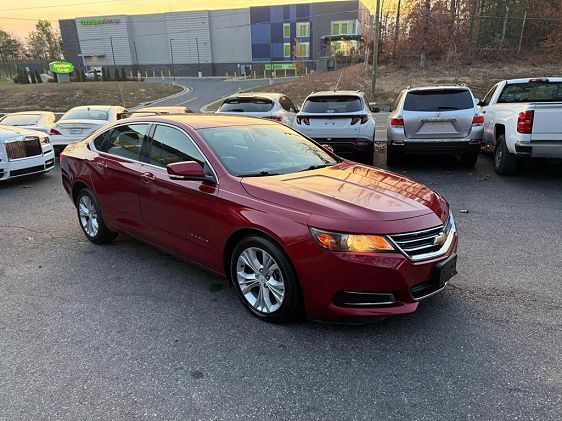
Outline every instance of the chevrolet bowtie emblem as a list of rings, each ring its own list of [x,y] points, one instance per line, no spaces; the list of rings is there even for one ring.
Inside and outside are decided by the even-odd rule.
[[[447,238],[447,235],[442,230],[434,240],[434,245],[443,245],[445,242]]]

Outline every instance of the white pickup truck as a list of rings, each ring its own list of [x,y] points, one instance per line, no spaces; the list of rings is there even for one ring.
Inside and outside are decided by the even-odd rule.
[[[562,158],[562,78],[546,78],[516,79],[502,81],[495,85],[478,105],[485,118],[484,123],[483,143],[495,146],[494,161],[495,172],[502,175],[512,174],[517,171],[518,163],[522,158]]]

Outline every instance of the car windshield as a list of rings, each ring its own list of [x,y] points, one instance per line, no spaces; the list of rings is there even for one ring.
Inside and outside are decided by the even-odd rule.
[[[8,125],[13,126],[23,126],[34,125],[38,123],[42,116],[38,114],[19,114],[17,115],[8,115],[4,118],[0,120],[0,124]]]
[[[108,112],[103,110],[95,109],[76,109],[74,110],[69,110],[60,120],[99,120],[108,121]]]
[[[362,103],[360,98],[356,96],[346,96],[344,95],[340,96],[330,95],[328,96],[316,96],[308,98],[304,103],[302,111],[308,113],[346,113],[362,111],[363,108]]]
[[[259,98],[255,97],[253,98],[240,98],[226,99],[224,103],[220,106],[219,111],[222,112],[268,112],[272,110],[274,105],[272,101],[266,98]]]
[[[333,165],[338,162],[335,158],[314,143],[293,130],[282,125],[250,125],[242,126],[208,128],[197,130],[230,174],[241,177],[277,175],[309,170]]]
[[[562,82],[534,82],[530,83],[524,83],[508,84],[502,92],[497,102],[502,103],[540,102],[555,102],[562,101]]]
[[[404,111],[411,111],[434,112],[443,111],[450,111],[470,109],[475,107],[472,95],[468,89],[442,89],[438,90],[432,89],[426,90],[412,91],[407,93],[404,103]]]

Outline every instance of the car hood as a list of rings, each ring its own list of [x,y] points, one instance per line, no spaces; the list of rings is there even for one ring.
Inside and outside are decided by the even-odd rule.
[[[388,229],[387,233],[405,231],[399,228],[399,224],[379,225],[379,223],[404,220],[410,218],[420,218],[427,227],[441,224],[449,214],[448,204],[440,195],[427,187],[414,181],[391,172],[347,162],[343,162],[335,166],[316,170],[277,176],[243,178],[241,182],[248,194],[265,201],[311,214],[311,220],[317,221],[321,228],[330,228],[331,221],[337,221],[332,229],[345,226],[351,228],[356,227],[357,231],[364,230],[360,226],[365,222],[379,226],[379,231]],[[356,222],[349,224],[342,224],[345,220]]]

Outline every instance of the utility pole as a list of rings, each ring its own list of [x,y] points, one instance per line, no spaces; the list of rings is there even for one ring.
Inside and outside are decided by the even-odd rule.
[[[137,50],[136,41],[133,41],[134,50],[135,54],[135,58],[136,66],[135,73],[138,74],[139,70],[139,66],[138,55]]]
[[[200,68],[200,58],[199,49],[198,38],[196,38],[196,49],[197,53],[198,69],[198,76],[201,71]]]
[[[170,45],[171,63],[171,68],[173,80],[173,84],[175,84],[175,74],[174,63],[173,52],[172,43],[173,39],[171,37],[169,40]]]
[[[113,64],[114,70],[116,66],[116,64],[114,50],[112,39],[111,35],[109,38],[110,40],[111,50],[112,52]]]
[[[379,32],[380,18],[380,0],[376,0],[375,18],[374,29],[373,57],[372,63],[371,90],[370,95],[371,101],[375,101],[375,94],[377,74],[378,54],[378,50],[380,31]]]
[[[518,53],[522,52],[521,51],[523,37],[527,14],[527,10],[525,10],[523,20],[522,25],[519,42],[518,49]]]

